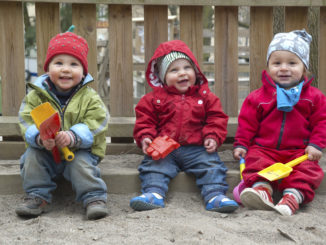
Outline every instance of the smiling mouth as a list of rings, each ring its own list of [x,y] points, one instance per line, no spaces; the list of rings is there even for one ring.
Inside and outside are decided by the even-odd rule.
[[[70,77],[60,77],[60,79],[65,80],[70,80],[72,78]]]
[[[183,80],[179,81],[178,80],[178,84],[185,83],[189,81],[186,79]]]

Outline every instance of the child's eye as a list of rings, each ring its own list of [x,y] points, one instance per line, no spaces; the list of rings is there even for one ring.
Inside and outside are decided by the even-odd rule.
[[[71,63],[72,66],[78,66],[78,63]]]
[[[60,61],[55,62],[56,65],[62,65],[62,62]]]

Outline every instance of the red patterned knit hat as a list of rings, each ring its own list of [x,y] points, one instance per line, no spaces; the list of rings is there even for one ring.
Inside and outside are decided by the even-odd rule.
[[[47,54],[44,66],[44,71],[48,72],[48,66],[54,56],[61,54],[66,54],[71,55],[78,59],[82,63],[83,69],[84,74],[87,75],[88,71],[88,63],[87,59],[88,49],[88,45],[85,39],[69,31],[74,28],[69,28],[68,32],[58,34],[50,40],[47,52]]]

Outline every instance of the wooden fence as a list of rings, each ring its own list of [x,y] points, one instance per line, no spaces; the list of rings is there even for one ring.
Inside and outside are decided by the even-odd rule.
[[[308,10],[310,6],[319,7],[320,11],[318,50],[319,55],[318,86],[325,94],[326,90],[326,1],[320,0],[262,0],[258,1],[242,0],[146,0],[38,0],[31,1],[23,0],[1,0],[0,5],[0,77],[2,89],[2,117],[0,117],[0,135],[7,137],[19,134],[17,124],[17,113],[25,92],[24,39],[23,2],[35,2],[36,20],[36,31],[38,66],[38,73],[42,73],[42,69],[48,43],[51,37],[60,32],[60,24],[59,7],[62,2],[72,3],[72,23],[76,26],[75,33],[84,36],[88,42],[90,50],[88,55],[89,71],[93,76],[97,77],[96,22],[96,4],[108,4],[109,14],[109,33],[108,52],[110,72],[110,113],[111,117],[109,136],[114,137],[130,137],[134,120],[133,97],[132,5],[144,5],[144,20],[145,64],[149,60],[159,43],[168,40],[168,4],[180,6],[180,39],[186,42],[202,66],[203,48],[203,5],[214,6],[215,11],[214,30],[215,80],[214,93],[221,98],[224,109],[231,118],[229,125],[229,136],[234,136],[238,111],[238,12],[239,6],[250,6],[250,90],[260,87],[261,72],[266,66],[266,52],[273,35],[273,6],[285,6],[285,31],[307,28]],[[9,144],[4,144],[5,139],[0,145],[2,153]],[[95,82],[94,89],[98,86]]]

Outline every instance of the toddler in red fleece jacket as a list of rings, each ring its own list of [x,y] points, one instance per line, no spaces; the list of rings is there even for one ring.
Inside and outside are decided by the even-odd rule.
[[[246,186],[250,187],[243,190],[240,196],[241,201],[245,206],[253,209],[270,210],[275,210],[282,215],[288,216],[294,214],[299,208],[299,204],[312,202],[316,190],[322,181],[324,174],[318,163],[322,155],[322,150],[326,145],[326,98],[321,91],[311,85],[312,80],[306,79],[309,66],[309,48],[312,37],[304,30],[296,30],[291,32],[276,34],[269,46],[267,54],[267,71],[262,72],[262,87],[250,93],[243,103],[238,119],[239,123],[234,145],[234,159],[245,157],[246,166],[243,172],[243,178]],[[256,173],[277,162],[286,163],[306,153],[309,159],[294,167],[289,176],[279,181],[268,182]],[[273,189],[277,189],[283,193],[283,197],[275,206],[272,197]]]
[[[140,174],[142,195],[131,199],[130,206],[135,210],[141,211],[165,207],[164,201],[170,180],[176,176],[180,171],[193,174],[196,178],[196,183],[200,190],[206,205],[206,210],[221,212],[232,212],[238,208],[237,203],[225,196],[228,186],[225,180],[227,169],[217,154],[217,149],[223,142],[226,136],[228,116],[223,112],[219,98],[210,92],[207,79],[201,72],[198,64],[194,56],[185,43],[179,40],[175,40],[160,44],[149,63],[146,72],[146,78],[153,91],[143,96],[135,108],[136,114],[136,122],[134,130],[134,137],[137,143],[143,150],[145,157],[138,169]],[[146,151],[152,141],[159,136],[167,136],[178,142],[181,146],[162,159],[155,160],[148,156]]]

